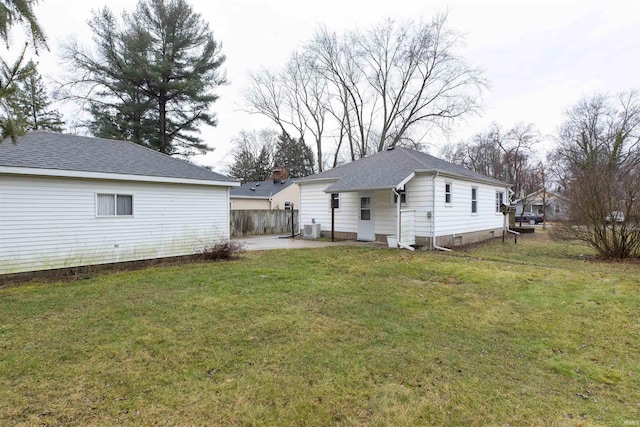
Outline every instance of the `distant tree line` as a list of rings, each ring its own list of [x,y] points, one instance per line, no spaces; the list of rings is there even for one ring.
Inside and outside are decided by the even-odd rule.
[[[272,130],[265,129],[258,132],[241,132],[234,141],[235,147],[233,163],[230,168],[229,175],[243,182],[269,180],[275,167],[282,167],[286,168],[291,178],[303,177],[314,174],[315,158],[312,149],[301,139],[293,138],[285,132],[280,134]]]

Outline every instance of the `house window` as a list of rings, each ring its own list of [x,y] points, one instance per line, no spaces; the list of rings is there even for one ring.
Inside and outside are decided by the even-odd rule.
[[[402,190],[397,190],[397,192],[400,196],[400,200],[401,204],[406,204],[406,192],[403,188]],[[393,199],[393,204],[397,204],[398,196],[394,193],[392,191]]]
[[[133,195],[109,194],[97,194],[96,201],[96,212],[97,216],[133,216]]]
[[[472,187],[471,190],[471,212],[473,213],[477,213],[477,195],[478,191],[477,187]]]
[[[501,213],[501,207],[504,203],[504,192],[496,192],[496,205],[495,209],[496,213]]]
[[[329,209],[335,208],[336,209],[340,209],[340,194],[338,193],[331,193],[329,203]]]
[[[448,182],[446,182],[445,185],[445,204],[451,204],[452,202],[452,183]]]

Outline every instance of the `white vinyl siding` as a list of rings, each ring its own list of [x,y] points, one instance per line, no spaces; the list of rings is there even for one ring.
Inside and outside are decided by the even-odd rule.
[[[407,192],[409,202],[406,208],[415,210],[415,230],[416,236],[427,237],[431,235],[431,219],[428,214],[433,210],[433,197],[432,176],[428,175],[418,175],[404,186]],[[437,198],[441,194],[436,186]]]
[[[373,193],[373,200],[374,204],[373,209],[374,221],[374,230],[377,235],[396,235],[396,219],[397,205],[392,203],[393,190],[380,190]]]
[[[196,185],[172,184],[18,176],[6,175],[0,177],[0,274],[126,261],[193,254],[205,247],[229,238],[228,193],[227,187]],[[96,194],[114,194],[133,195],[135,214],[125,221],[116,216],[97,216]],[[129,211],[129,204],[125,197],[120,205],[121,212]]]
[[[482,183],[450,178],[445,180],[452,182],[452,198],[455,202],[452,207],[446,207],[440,203],[436,203],[435,222],[435,232],[436,236],[454,235],[484,230],[493,230],[502,228],[502,217],[495,214],[494,204],[496,190],[505,188]],[[477,187],[477,213],[473,214],[470,209],[472,198],[472,187]],[[440,187],[444,193],[445,177],[436,177],[436,190]],[[443,195],[436,194],[436,197],[443,197]]]
[[[321,224],[321,230],[325,232],[330,232],[331,226],[330,194],[323,191],[333,183],[325,181],[313,183],[302,183],[299,185],[300,189],[300,227],[311,223],[314,219],[316,223]],[[356,232],[358,224],[358,193],[340,193],[340,209],[335,209],[335,231]]]

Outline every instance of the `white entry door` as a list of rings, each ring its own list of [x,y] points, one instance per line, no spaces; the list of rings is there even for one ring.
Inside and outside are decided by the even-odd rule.
[[[357,239],[361,241],[374,241],[375,239],[374,217],[373,210],[373,193],[359,193],[359,215]]]

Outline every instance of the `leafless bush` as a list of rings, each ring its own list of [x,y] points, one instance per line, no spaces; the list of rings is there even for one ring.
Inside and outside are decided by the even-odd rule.
[[[214,245],[205,247],[199,254],[201,259],[210,261],[234,259],[236,255],[245,252],[246,249],[242,243],[229,240],[224,241]]]
[[[615,97],[599,95],[582,100],[568,113],[568,119],[561,130],[559,146],[555,153],[560,172],[559,178],[565,189],[564,193],[569,203],[569,217],[561,224],[559,233],[578,239],[594,248],[601,257],[618,258],[640,257],[640,187],[638,183],[640,176],[640,99],[637,92],[632,91]]]

